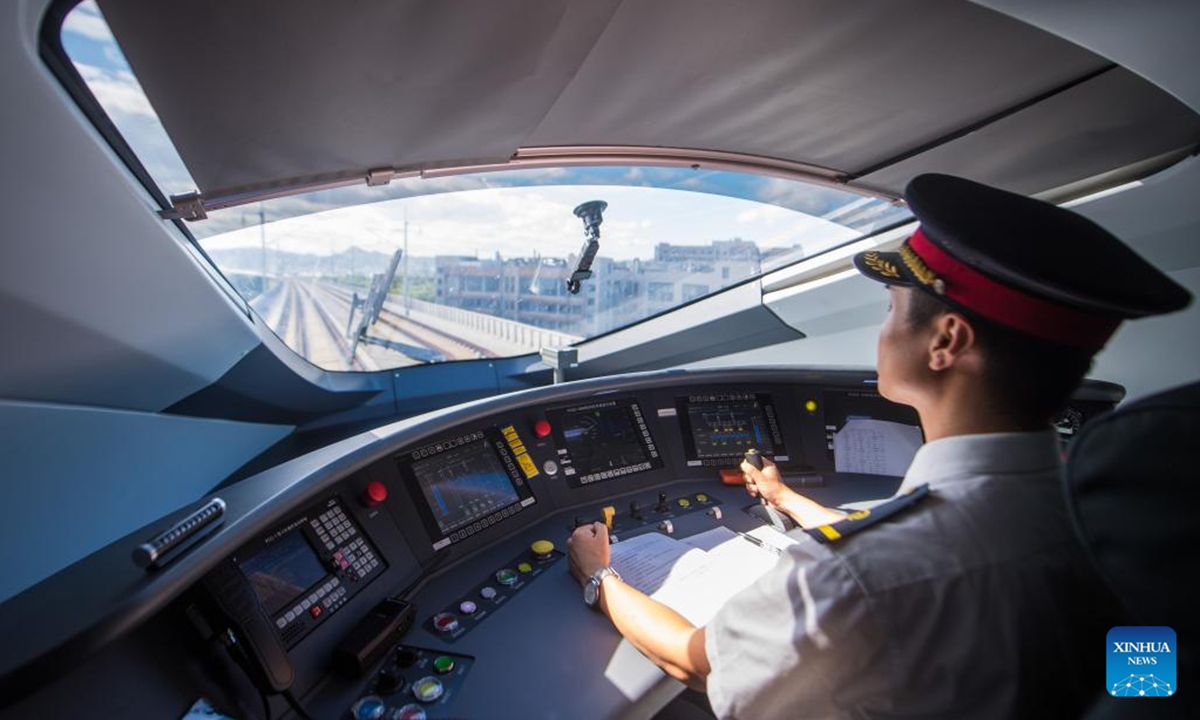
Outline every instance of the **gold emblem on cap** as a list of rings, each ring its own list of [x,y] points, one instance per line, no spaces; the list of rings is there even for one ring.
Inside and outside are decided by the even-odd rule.
[[[921,284],[931,288],[940,295],[945,293],[945,284],[924,262],[912,249],[906,241],[899,249],[902,260],[915,277]]]
[[[878,252],[872,251],[864,254],[863,259],[864,264],[872,270],[884,277],[889,278],[896,278],[900,277],[900,273],[895,265],[881,258]]]

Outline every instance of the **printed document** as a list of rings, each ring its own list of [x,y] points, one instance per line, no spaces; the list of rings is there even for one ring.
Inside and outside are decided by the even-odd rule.
[[[894,476],[904,476],[922,442],[921,428],[901,423],[865,418],[851,418],[834,436],[835,471]]]
[[[625,582],[667,605],[698,626],[707,623],[731,597],[750,585],[767,572],[781,559],[779,555],[723,527],[717,528],[681,541],[659,533],[649,533],[612,545],[611,563]],[[773,547],[773,542],[760,538]],[[791,539],[780,535],[786,541]]]

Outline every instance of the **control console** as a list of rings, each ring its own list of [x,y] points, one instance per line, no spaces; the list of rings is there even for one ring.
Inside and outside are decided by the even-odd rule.
[[[399,469],[413,495],[415,505],[435,551],[461,541],[535,503],[536,499],[527,481],[540,474],[514,431],[510,426],[502,431],[492,428],[467,433],[413,449],[396,458]]]
[[[249,582],[264,610],[274,623],[285,646],[291,648],[340,608],[363,587],[385,570],[386,564],[352,517],[347,514],[338,497],[333,497],[309,508],[277,529],[248,544],[233,559]]]

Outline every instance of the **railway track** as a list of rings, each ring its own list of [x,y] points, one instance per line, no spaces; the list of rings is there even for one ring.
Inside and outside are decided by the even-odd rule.
[[[386,304],[380,314],[378,322],[407,338],[414,344],[436,351],[448,359],[459,360],[494,356],[494,353],[481,346],[462,339],[431,326],[404,316],[388,308]],[[351,301],[350,292],[342,289],[326,285],[322,288],[327,292],[340,298],[348,307]]]
[[[354,358],[347,360],[352,342],[346,335],[346,323],[352,300],[351,291],[320,281],[289,278],[281,281],[253,305],[272,330],[299,354],[320,367],[332,370],[376,370],[381,365],[396,366],[398,358],[404,358],[406,364],[420,362],[393,350],[359,345]],[[386,303],[372,333],[395,342],[426,349],[439,354],[447,360],[472,359],[495,356],[496,352],[478,344],[453,335],[433,325],[406,316]],[[390,359],[377,361],[374,355],[389,353]]]

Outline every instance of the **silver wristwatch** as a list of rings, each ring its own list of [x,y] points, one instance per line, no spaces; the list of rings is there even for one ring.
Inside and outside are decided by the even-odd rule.
[[[619,573],[610,566],[606,566],[595,572],[588,580],[584,587],[584,602],[590,607],[594,608],[598,607],[600,595],[601,584],[604,579],[611,576],[621,579]]]

